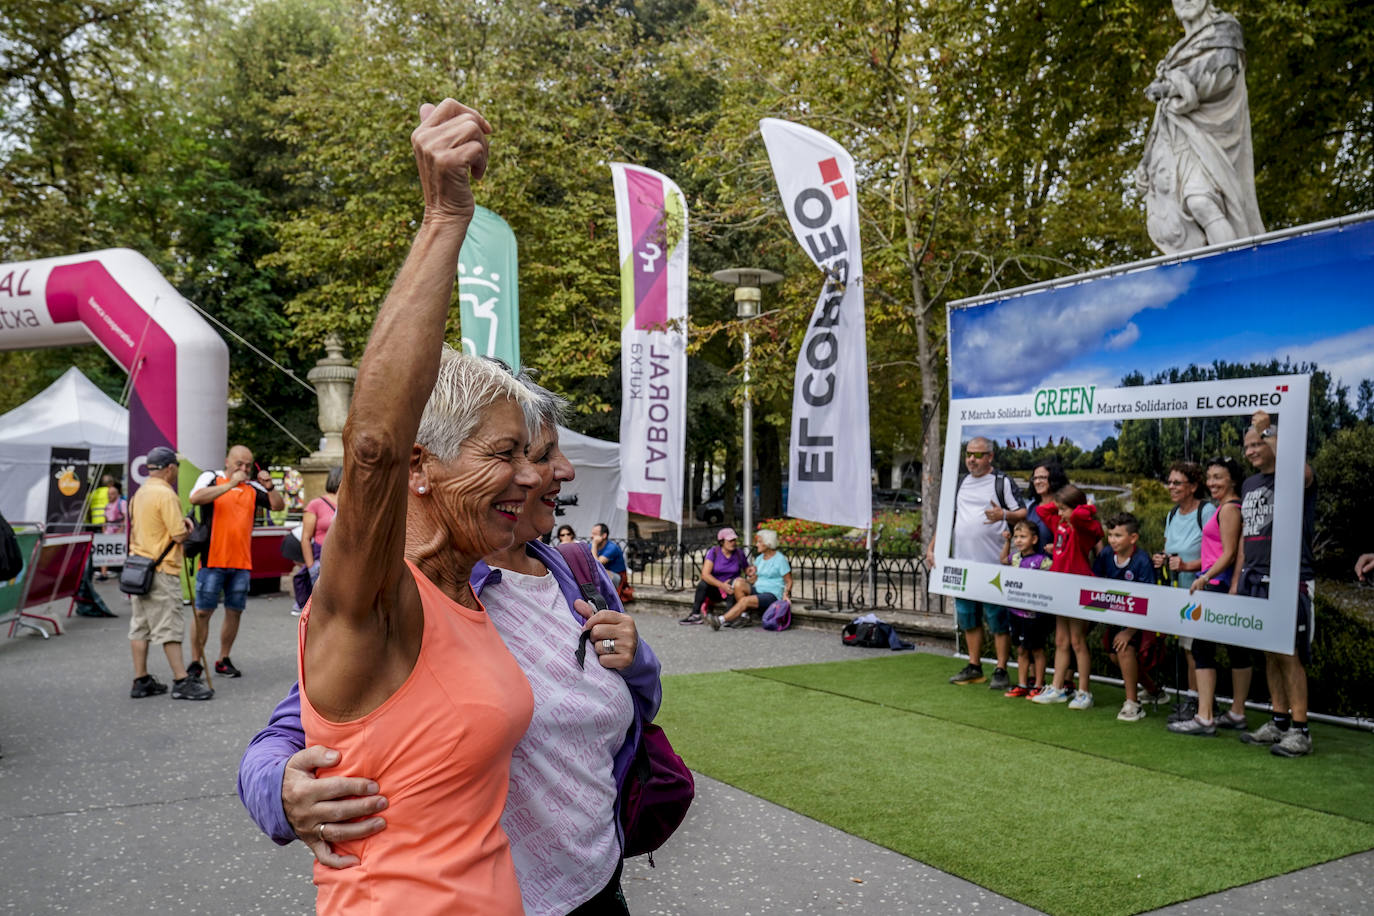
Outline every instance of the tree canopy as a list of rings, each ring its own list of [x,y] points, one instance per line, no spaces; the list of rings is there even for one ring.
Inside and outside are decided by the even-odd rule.
[[[1132,177],[1152,111],[1141,91],[1181,30],[1168,5],[1127,0],[924,0],[581,0],[480,3],[446,0],[0,0],[0,256],[14,261],[118,245],[141,250],[194,303],[300,377],[321,353],[324,335],[337,332],[356,358],[421,212],[407,137],[421,100],[453,96],[480,108],[494,124],[493,163],[480,200],[508,220],[520,243],[523,357],[575,403],[574,428],[614,439],[618,428],[619,286],[609,162],[623,160],[662,170],[682,186],[691,212],[692,253],[690,454],[718,465],[735,463],[742,332],[726,289],[708,278],[717,268],[758,265],[785,273],[752,325],[761,455],[785,455],[795,356],[821,279],[790,235],[756,125],[764,115],[798,120],[833,136],[858,162],[869,336],[872,450],[877,463],[922,454],[933,500],[945,398],[944,305],[958,298],[1152,255]],[[1374,26],[1364,2],[1255,0],[1230,7],[1246,29],[1258,196],[1270,230],[1374,208]],[[231,434],[273,458],[293,460],[315,436],[310,393],[231,338]],[[8,379],[0,410],[29,397],[73,360],[117,394],[119,375],[96,350],[0,354]],[[1369,413],[1374,396],[1361,390],[1357,407]]]

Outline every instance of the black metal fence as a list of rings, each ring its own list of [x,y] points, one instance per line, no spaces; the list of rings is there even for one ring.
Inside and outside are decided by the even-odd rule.
[[[903,555],[887,556],[875,551],[871,558],[862,549],[794,548],[784,546],[781,550],[793,570],[793,602],[812,609],[850,612],[893,610],[924,614],[943,614],[942,602],[930,600],[926,587],[927,579],[924,557]],[[706,555],[713,543],[686,542],[687,530],[680,552],[673,532],[664,533],[672,537],[634,538],[619,541],[633,574],[632,583],[657,586],[671,592],[695,590]]]

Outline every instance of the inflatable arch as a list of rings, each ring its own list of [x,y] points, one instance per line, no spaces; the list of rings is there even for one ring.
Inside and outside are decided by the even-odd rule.
[[[142,457],[155,445],[171,445],[199,468],[220,467],[226,450],[228,351],[225,343],[144,256],[128,249],[112,249],[61,257],[0,265],[0,351],[96,343],[130,375],[128,466],[133,488],[147,479]]]

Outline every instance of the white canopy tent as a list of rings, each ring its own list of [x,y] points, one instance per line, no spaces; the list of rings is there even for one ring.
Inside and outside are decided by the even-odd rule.
[[[106,395],[76,368],[72,367],[50,386],[27,402],[0,417],[0,512],[10,521],[40,521],[46,516],[49,474],[51,447],[89,448],[91,465],[109,464],[122,465],[128,456],[128,411]]]
[[[619,488],[620,468],[620,444],[593,438],[560,426],[559,431],[560,448],[576,469],[576,480],[563,484],[559,497],[560,502],[575,500],[576,504],[563,505],[556,521],[557,525],[570,524],[581,539],[589,538],[592,526],[600,522],[607,523],[612,538],[626,538],[628,514],[625,508],[616,508],[616,496]]]

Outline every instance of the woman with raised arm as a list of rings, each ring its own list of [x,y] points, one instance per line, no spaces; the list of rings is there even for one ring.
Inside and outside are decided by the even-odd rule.
[[[587,559],[607,608],[593,613],[561,552],[539,540],[553,529],[557,495],[575,471],[557,444],[563,400],[523,379],[540,400],[543,423],[529,451],[541,484],[528,494],[512,546],[475,565],[470,580],[507,645],[531,683],[535,698],[532,725],[514,749],[503,826],[508,835],[526,914],[536,916],[629,914],[620,889],[621,844],[617,820],[643,724],[655,716],[661,696],[659,663],[649,646],[639,639],[633,618],[623,613],[614,587],[601,566]],[[274,711],[269,725],[253,739],[240,765],[239,794],[256,823],[279,844],[301,837],[324,864],[341,868],[357,866],[357,858],[333,850],[386,829],[386,798],[360,770],[352,778],[315,778],[315,768],[339,761],[335,749],[306,746],[295,687]],[[579,663],[579,637],[589,630],[588,654]]]
[[[520,914],[521,898],[506,835],[500,825],[513,749],[531,720],[531,689],[468,582],[473,566],[486,554],[511,547],[527,494],[539,481],[526,452],[537,420],[532,394],[499,366],[446,348],[442,343],[460,250],[475,207],[469,183],[485,171],[489,125],[477,112],[449,99],[420,108],[421,123],[411,136],[424,195],[424,216],[408,257],[380,310],[360,365],[344,441],[342,494],[317,588],[300,621],[298,654],[302,721],[308,742],[338,749],[350,772],[321,768],[320,775],[367,774],[388,797],[388,829],[343,847],[362,862],[359,868],[337,870],[315,863],[318,913]]]

